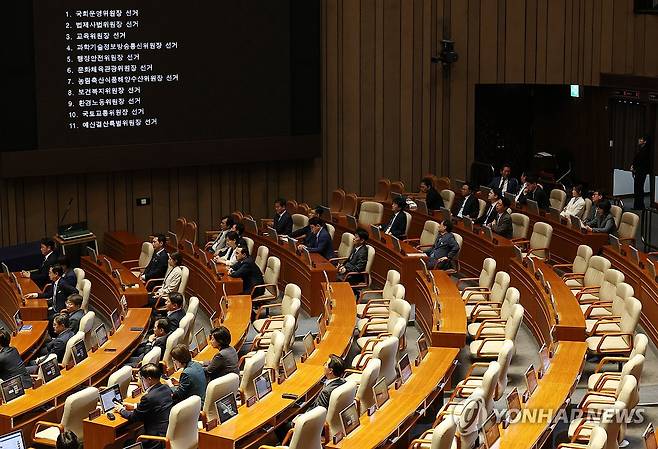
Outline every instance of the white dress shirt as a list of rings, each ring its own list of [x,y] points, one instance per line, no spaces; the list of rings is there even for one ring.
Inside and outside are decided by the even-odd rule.
[[[572,215],[581,219],[585,209],[585,200],[580,196],[578,197],[572,197],[568,204],[565,207],[561,213],[561,216],[567,218]]]

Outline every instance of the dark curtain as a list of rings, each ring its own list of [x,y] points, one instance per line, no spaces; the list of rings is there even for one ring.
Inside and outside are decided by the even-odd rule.
[[[645,119],[647,111],[646,105],[630,100],[622,100],[612,99],[610,102],[610,138],[613,143],[612,153],[613,161],[613,168],[629,170],[637,150],[637,144],[638,138],[647,132],[645,129]]]

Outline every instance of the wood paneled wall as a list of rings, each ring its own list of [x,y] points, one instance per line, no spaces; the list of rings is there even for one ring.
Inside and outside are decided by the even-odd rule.
[[[220,215],[235,209],[246,209],[259,216],[269,214],[271,200],[280,195],[299,199],[315,204],[338,186],[365,194],[373,193],[376,181],[381,176],[402,180],[412,187],[425,172],[464,178],[474,153],[474,91],[477,83],[599,84],[600,72],[654,77],[658,75],[658,16],[633,14],[632,0],[322,0],[322,104],[323,158],[291,164],[253,164],[246,166],[201,167],[50,178],[27,178],[0,181],[0,244],[9,245],[52,235],[70,197],[74,198],[67,221],[86,219],[99,236],[106,230],[127,229],[140,234],[169,229],[178,214],[197,219],[202,231],[215,225]],[[431,56],[438,54],[442,37],[452,38],[460,58],[449,71],[430,61]],[[151,206],[137,207],[134,200],[141,195],[151,197]]]

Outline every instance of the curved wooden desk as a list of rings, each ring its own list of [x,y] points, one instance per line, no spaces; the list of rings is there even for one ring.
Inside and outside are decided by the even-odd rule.
[[[467,320],[464,302],[456,285],[444,271],[432,270],[439,294],[435,293],[432,283],[428,280],[423,271],[416,271],[416,282],[420,295],[414,301],[416,308],[416,319],[426,336],[431,336],[431,346],[442,347],[448,347],[460,349],[465,345]],[[440,311],[436,306],[437,302],[440,306]]]
[[[31,359],[45,341],[47,333],[48,321],[25,321],[23,325],[28,325],[32,326],[32,329],[28,331],[21,331],[11,338],[11,345],[17,348],[23,360],[27,360]]]
[[[148,293],[140,280],[119,262],[104,255],[98,255],[98,259],[102,261],[102,257],[107,257],[112,265],[113,269],[119,270],[122,279],[124,283],[136,286],[134,287],[123,287],[118,280],[101,265],[95,264],[88,255],[81,258],[81,267],[85,272],[85,277],[91,281],[92,285],[90,299],[94,307],[109,316],[114,308],[121,310],[121,299],[124,295],[128,308],[137,308],[145,306],[148,301]]]
[[[25,321],[34,321],[47,320],[47,299],[30,299],[24,300],[15,286],[13,282],[6,274],[2,273],[0,276],[0,297],[2,302],[0,309],[0,318],[11,328],[14,322],[13,316],[17,310],[21,310],[21,318]],[[30,278],[22,278],[19,273],[14,273],[21,287],[23,294],[34,293],[41,293],[41,291],[35,283]]]

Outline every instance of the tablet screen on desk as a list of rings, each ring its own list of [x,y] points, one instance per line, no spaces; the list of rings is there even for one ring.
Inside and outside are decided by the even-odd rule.
[[[483,430],[485,444],[487,449],[492,448],[496,442],[500,437],[500,432],[496,418],[495,413],[492,413],[488,418],[483,427],[482,432]]]
[[[308,332],[304,337],[303,339],[306,355],[308,358],[312,354],[315,348],[314,340],[315,342],[315,340],[311,332]]]
[[[107,330],[104,325],[105,324],[100,324],[94,331],[96,338],[97,344],[99,348],[108,341],[108,335]]]
[[[417,341],[420,359],[422,360],[424,358],[428,351],[428,343],[426,339],[424,334],[421,333]]]
[[[55,357],[45,361],[39,365],[39,377],[43,379],[44,383],[47,383],[56,378],[60,375],[60,371],[56,356]]]
[[[402,252],[401,245],[399,239],[393,236],[390,236],[393,247],[396,252],[400,253]]]
[[[118,309],[114,309],[111,313],[110,318],[115,332],[117,331],[121,324],[121,317],[119,312]]]
[[[452,221],[452,215],[450,210],[444,207],[440,208],[440,209],[443,215],[444,220],[451,221]]]
[[[125,448],[123,449],[143,449],[143,447],[142,442],[138,442],[128,446],[123,447]]]
[[[388,388],[387,381],[385,377],[381,378],[373,387],[373,393],[377,407],[379,410],[389,398]]]
[[[570,217],[570,221],[572,229],[579,230],[585,226],[583,224],[579,217],[575,216],[576,215],[571,215]]]
[[[354,230],[358,229],[356,228],[358,227],[356,218],[352,215],[346,215],[347,224],[349,229]]]
[[[352,402],[352,403],[340,412],[340,418],[342,423],[345,436],[349,435],[352,431],[359,427],[360,422],[359,419],[359,414],[357,409],[356,402]]]
[[[23,321],[20,314],[20,312],[18,309],[13,316],[17,331],[20,331],[23,325]]]
[[[104,414],[114,409],[116,402],[122,403],[122,396],[118,384],[116,384],[100,391],[99,393],[101,405]]]
[[[16,376],[3,382],[0,386],[4,402],[6,403],[19,397],[24,395],[24,390],[22,382],[20,376]]]
[[[73,345],[72,350],[73,360],[76,365],[80,363],[87,358],[87,352],[84,340],[81,340]]]
[[[0,449],[25,449],[24,439],[23,438],[22,432],[23,431],[19,430],[0,436]]]
[[[372,235],[374,239],[379,240],[381,240],[381,232],[378,226],[373,225],[371,224],[370,226]]]
[[[103,262],[109,273],[111,273],[113,272],[113,268],[111,263],[107,257],[103,257]]]
[[[242,221],[245,227],[245,231],[246,231],[253,234],[258,234],[258,229],[256,221],[245,217]]]
[[[401,381],[404,383],[408,380],[412,373],[411,366],[408,354],[404,354],[398,363],[398,370]]]
[[[528,199],[527,201],[528,211],[536,215],[540,214],[539,213],[538,203],[536,201]]]
[[[318,335],[320,339],[322,339],[326,332],[326,323],[324,315],[321,315],[318,319],[317,321],[318,325]]]
[[[203,350],[207,345],[208,341],[206,335],[205,330],[206,329],[203,328],[199,329],[195,334],[195,339],[197,346],[199,352]]]
[[[532,395],[536,389],[538,385],[537,374],[535,370],[534,366],[531,365],[526,371],[524,376],[525,376],[527,388],[528,397]]]
[[[521,405],[520,398],[518,390],[515,386],[508,395],[506,399],[508,411],[508,418],[510,422],[514,422],[521,411]]]
[[[223,423],[230,419],[238,414],[237,404],[236,399],[234,393],[230,393],[215,401],[216,412],[219,418],[219,422]]]
[[[273,227],[269,226],[268,225],[267,230],[268,235],[274,242],[278,243],[278,236],[277,232]]]
[[[87,246],[87,251],[94,264],[98,264],[98,257],[97,253],[94,248],[88,247]]]
[[[290,352],[286,353],[282,359],[283,370],[286,379],[290,377],[297,369],[296,362],[293,352],[289,351]]]
[[[254,385],[256,393],[258,400],[260,400],[272,391],[272,387],[270,378],[269,371],[266,371],[254,379]]]

